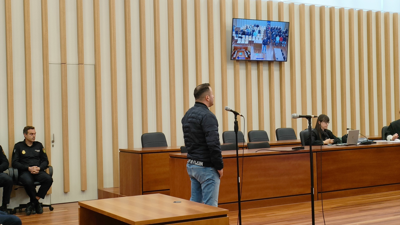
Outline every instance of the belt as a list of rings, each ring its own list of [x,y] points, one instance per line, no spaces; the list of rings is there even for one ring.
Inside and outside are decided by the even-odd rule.
[[[212,163],[210,162],[204,162],[196,160],[190,159],[188,161],[189,164],[205,167],[213,167]]]

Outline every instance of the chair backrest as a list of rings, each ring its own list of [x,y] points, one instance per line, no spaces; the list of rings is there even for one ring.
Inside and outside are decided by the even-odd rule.
[[[249,131],[248,134],[249,142],[259,142],[264,141],[262,142],[269,141],[269,138],[267,132],[264,130],[251,130],[253,131]]]
[[[283,140],[297,140],[296,134],[293,128],[277,128],[276,131],[276,136],[278,141]]]
[[[180,149],[181,153],[187,153],[188,152],[186,147],[185,146],[181,146]]]
[[[381,136],[382,140],[386,140],[386,132],[388,128],[388,126],[383,126],[381,132]]]
[[[227,144],[222,144],[221,147],[221,151],[232,150],[236,150],[236,143],[229,143]]]
[[[304,146],[307,144],[310,136],[309,137],[309,133],[308,129],[306,130],[304,130],[300,132],[300,135],[301,145]]]
[[[224,131],[222,135],[223,141],[223,143],[236,143],[236,139],[235,132],[233,131],[225,131],[225,133]],[[238,143],[242,143],[245,142],[244,136],[242,132],[240,131],[238,131]]]
[[[265,148],[270,148],[270,146],[268,142],[249,142],[247,145],[248,149],[252,149]]]
[[[141,139],[143,149],[145,147],[166,147],[168,146],[167,143],[165,136],[162,132],[155,132],[151,133],[146,133],[142,134]]]

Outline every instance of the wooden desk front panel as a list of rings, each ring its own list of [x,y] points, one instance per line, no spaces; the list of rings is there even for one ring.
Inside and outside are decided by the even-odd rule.
[[[120,191],[121,195],[130,196],[136,195],[140,195],[143,193],[142,186],[142,162],[140,154],[136,154],[124,152],[119,152],[120,164]]]
[[[148,192],[152,191],[165,190],[171,188],[169,183],[170,179],[169,166],[169,155],[171,152],[166,153],[156,153],[142,154],[143,166],[143,192]]]
[[[364,187],[368,187],[392,184],[400,184],[400,150],[399,146],[393,146],[382,148],[374,148],[372,145],[367,147],[341,151],[321,152],[317,153],[317,167],[318,177],[322,177],[318,184],[320,191],[324,192],[341,190]]]

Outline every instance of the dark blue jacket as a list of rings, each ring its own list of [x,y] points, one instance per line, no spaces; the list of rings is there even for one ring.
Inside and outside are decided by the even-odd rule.
[[[188,153],[188,158],[199,161],[205,162],[204,166],[208,164],[218,170],[222,170],[223,166],[218,129],[218,122],[216,117],[209,109],[204,103],[196,102],[194,106],[187,111],[185,115],[182,119],[182,125],[184,136],[185,145],[187,149]]]

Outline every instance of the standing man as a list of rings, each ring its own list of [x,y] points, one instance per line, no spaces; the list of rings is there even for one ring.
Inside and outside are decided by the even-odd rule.
[[[38,213],[39,214],[43,214],[43,209],[38,200],[41,198],[44,199],[47,192],[50,188],[53,182],[52,177],[44,171],[48,166],[49,162],[44,148],[42,143],[35,141],[36,133],[34,126],[26,126],[23,130],[25,140],[15,144],[12,160],[12,166],[18,169],[19,173],[19,180],[23,185],[26,192],[30,198],[26,211],[27,215]],[[42,183],[37,193],[34,183],[36,181]]]
[[[7,212],[7,205],[10,201],[10,197],[12,190],[13,185],[13,181],[11,177],[7,174],[3,172],[9,168],[9,162],[1,145],[0,146],[0,187],[4,187],[3,188],[2,207],[1,205],[0,210],[1,211]]]
[[[184,136],[185,145],[188,151],[187,158],[188,156],[187,171],[191,181],[191,201],[202,203],[213,206],[218,206],[218,197],[219,193],[220,179],[223,175],[223,162],[221,152],[218,128],[218,122],[216,117],[209,109],[214,103],[214,96],[209,83],[204,83],[196,87],[194,91],[195,105],[187,111],[185,115],[182,119],[182,125]]]

